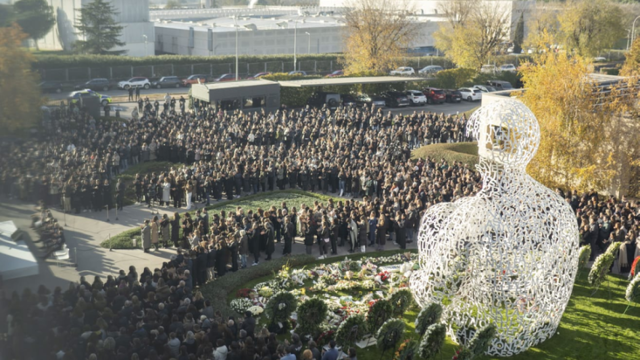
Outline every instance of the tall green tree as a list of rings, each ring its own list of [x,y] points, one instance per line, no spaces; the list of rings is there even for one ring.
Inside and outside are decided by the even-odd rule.
[[[53,8],[47,4],[46,0],[18,0],[13,6],[16,16],[16,21],[26,34],[34,41],[36,49],[39,49],[37,41],[48,33],[54,25],[56,20],[53,12]]]
[[[13,23],[15,14],[14,13],[12,5],[0,4],[0,27],[7,27],[11,25]]]
[[[115,10],[114,6],[104,0],[95,0],[90,3],[86,4],[83,8],[79,9],[80,13],[79,23],[76,27],[85,40],[77,40],[75,43],[75,50],[81,53],[96,54],[121,54],[126,51],[113,51],[109,49],[126,44],[119,39],[123,28],[115,21],[114,16],[118,14]]]
[[[523,13],[521,13],[521,15],[516,26],[513,44],[513,52],[517,54],[521,53],[522,51],[522,46],[524,39],[524,20]]]

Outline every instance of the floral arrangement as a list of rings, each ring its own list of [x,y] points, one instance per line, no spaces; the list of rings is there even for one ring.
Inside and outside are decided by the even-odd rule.
[[[586,267],[591,254],[591,247],[587,245],[586,246],[582,246],[579,250],[579,270],[584,268]]]
[[[366,326],[364,316],[360,314],[350,316],[344,321],[340,324],[335,334],[335,341],[339,344],[344,348],[348,348],[348,346],[356,342],[361,340],[366,333]]]
[[[474,358],[473,354],[469,348],[464,347],[457,350],[456,353],[452,358],[452,360],[470,360]]]
[[[393,360],[413,360],[416,354],[418,345],[417,341],[413,339],[405,339],[400,345],[397,350],[394,354]]]
[[[271,297],[265,306],[265,314],[270,320],[270,324],[281,324],[284,332],[286,329],[284,325],[289,322],[288,321],[291,315],[297,309],[297,298],[290,293],[285,291],[277,292],[273,297]]]
[[[273,290],[270,288],[266,286],[263,287],[259,289],[261,290],[258,290],[258,294],[263,297],[271,297],[273,294]]]
[[[479,356],[485,353],[489,347],[490,344],[493,340],[497,332],[496,326],[493,324],[489,324],[484,327],[475,332],[475,333],[469,342],[467,347],[471,352],[474,356]]]
[[[297,313],[298,325],[296,330],[299,334],[306,335],[310,335],[314,337],[321,331],[319,326],[327,316],[328,308],[327,304],[322,300],[318,298],[310,298],[310,299],[302,303],[298,306]]]
[[[440,322],[441,317],[443,309],[439,303],[431,303],[422,309],[418,315],[415,321],[415,330],[420,336],[424,335],[428,328],[432,325]]]
[[[411,291],[405,288],[406,289],[401,289],[397,291],[392,294],[389,300],[392,306],[392,316],[397,317],[402,316],[408,308],[412,305],[414,300],[413,295]]]
[[[639,256],[635,258],[632,264],[630,274],[631,278],[635,277],[640,271],[640,256]]]
[[[244,289],[239,289],[236,293],[236,297],[239,298],[250,298],[253,296],[255,296],[255,290],[246,288],[242,288]]]
[[[250,308],[255,305],[248,299],[246,298],[239,298],[232,300],[230,303],[230,307],[235,311],[240,314],[243,314]]]
[[[595,260],[589,273],[588,277],[588,281],[591,285],[598,286],[603,282],[612,265],[614,261],[614,256],[608,251],[603,254],[599,255]]]
[[[640,303],[640,275],[636,275],[633,280],[629,283],[628,288],[627,286],[625,297],[628,302],[633,303],[631,302],[636,302]]]
[[[615,257],[616,253],[620,248],[623,243],[621,242],[614,242],[607,248],[606,253],[608,253]]]
[[[369,329],[378,329],[391,317],[392,313],[392,305],[390,301],[385,299],[381,299],[376,301],[371,301],[368,314],[366,319],[367,325]]]
[[[405,324],[403,320],[399,319],[389,319],[381,326],[377,332],[376,337],[376,344],[378,348],[384,352],[390,349],[395,348],[396,344],[401,340],[403,333],[405,329]]]
[[[391,276],[388,271],[383,271],[376,275],[374,279],[377,283],[382,284],[388,280],[389,280],[390,276]]]
[[[262,314],[264,310],[262,307],[258,306],[251,306],[251,307],[247,309],[247,310],[251,312],[254,317]]]
[[[322,346],[327,343],[334,338],[335,332],[334,330],[328,330],[323,332],[317,337],[316,343],[320,346]]]
[[[420,342],[418,349],[418,353],[421,358],[425,360],[430,360],[434,359],[437,354],[441,352],[446,336],[446,328],[444,324],[438,323],[437,324],[433,324],[427,328]]]

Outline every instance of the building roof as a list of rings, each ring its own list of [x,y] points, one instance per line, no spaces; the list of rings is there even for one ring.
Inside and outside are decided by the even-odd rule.
[[[194,84],[193,87],[199,86],[203,86],[210,90],[232,89],[247,87],[252,87],[266,85],[272,85],[278,83],[273,81],[262,79],[258,79],[254,80],[242,80],[236,81],[214,82],[202,84]]]
[[[327,78],[317,79],[301,80],[279,81],[280,85],[283,87],[307,87],[318,86],[341,85],[363,84],[382,83],[407,82],[414,81],[423,81],[426,79],[422,77],[387,76],[379,76],[377,77],[347,77]]]

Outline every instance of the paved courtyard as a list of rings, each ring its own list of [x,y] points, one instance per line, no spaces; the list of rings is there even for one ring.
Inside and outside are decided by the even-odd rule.
[[[99,276],[116,275],[120,269],[127,270],[130,265],[134,265],[140,273],[144,267],[160,267],[164,261],[168,261],[171,255],[176,253],[175,249],[161,249],[157,252],[145,253],[141,250],[111,250],[100,247],[100,243],[111,236],[140,225],[144,220],[151,217],[151,210],[142,206],[128,206],[118,213],[118,220],[115,220],[115,213],[110,210],[108,222],[106,211],[95,213],[65,214],[56,210],[51,210],[54,217],[65,226],[66,243],[70,250],[71,257],[69,261],[42,260],[43,251],[33,241],[38,239],[37,233],[29,228],[31,221],[30,215],[35,213],[34,205],[10,200],[3,200],[0,204],[0,221],[13,220],[18,228],[25,231],[24,239],[33,253],[38,258],[39,275],[4,281],[1,287],[6,291],[20,291],[24,288],[28,287],[34,290],[41,284],[46,284],[50,288],[61,286],[64,290],[71,281],[78,281],[80,276]],[[299,237],[293,247],[293,254],[304,254],[304,245]],[[274,258],[281,257],[283,247],[282,243],[277,243]],[[338,247],[338,256],[348,255],[348,247]],[[173,214],[174,208],[159,208],[160,213]],[[394,250],[398,246],[388,242],[386,248]],[[410,248],[416,248],[416,243],[408,244]],[[367,251],[374,251],[374,247],[367,247]],[[318,255],[317,250],[314,246],[314,254]]]

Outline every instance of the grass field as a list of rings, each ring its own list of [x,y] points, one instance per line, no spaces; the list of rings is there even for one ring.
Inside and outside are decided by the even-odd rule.
[[[569,359],[581,360],[586,359],[602,360],[611,359],[640,359],[640,343],[636,332],[640,329],[640,306],[632,307],[624,316],[623,312],[628,305],[624,297],[625,291],[628,281],[621,277],[610,275],[606,278],[610,281],[602,285],[599,291],[592,298],[590,295],[593,289],[587,282],[587,271],[577,277],[571,298],[555,336],[524,353],[509,358],[514,360]],[[237,290],[243,288],[250,288],[261,282],[269,280],[273,275],[262,276],[256,277],[240,283],[236,282],[235,286],[215,295],[225,296],[227,303],[234,298]],[[358,360],[389,360],[394,356],[390,353],[383,355],[373,346],[363,349],[358,349]],[[404,320],[406,324],[405,338],[416,338],[414,322],[419,310],[413,307],[405,313]],[[448,337],[442,355],[442,359],[451,359],[457,347]],[[328,263],[338,260],[333,258],[320,261],[306,262],[305,267],[309,268],[321,263]],[[223,281],[233,284],[232,277],[238,274],[230,274],[229,278],[224,277]],[[501,359],[486,356],[478,359]],[[280,341],[289,337],[282,334]],[[371,257],[379,254],[366,254]],[[244,280],[250,278],[243,275]],[[363,256],[359,254],[355,258]]]
[[[478,154],[477,143],[473,142],[465,142],[461,143],[444,143],[432,144],[421,147],[412,151],[412,158],[422,158],[431,157],[434,161],[439,162],[443,157],[448,163],[457,162],[461,162],[470,166],[475,166],[478,162]]]
[[[249,210],[255,211],[259,208],[267,210],[272,206],[279,208],[284,201],[290,210],[295,206],[298,210],[303,203],[312,207],[315,201],[324,202],[333,197],[313,193],[296,190],[285,190],[283,191],[278,191],[255,194],[232,200],[215,203],[207,208],[211,216],[215,213],[219,213],[224,210],[228,213],[235,212],[237,206],[244,208],[245,213]],[[140,240],[135,248],[131,239],[135,237],[140,238],[140,228],[133,228],[110,238],[101,243],[100,246],[105,248],[122,249],[127,249],[140,248]],[[127,171],[122,176],[129,177],[133,175]],[[341,198],[332,198],[336,201],[341,201]],[[160,163],[149,163],[152,164],[162,164]],[[191,212],[192,216],[196,212]],[[147,167],[146,170],[151,170]]]

